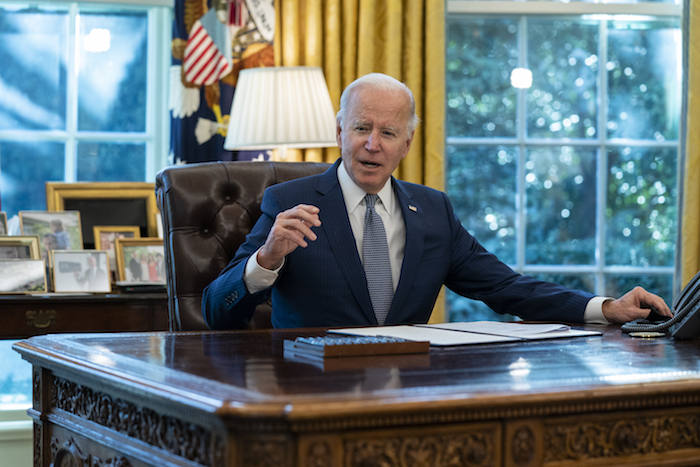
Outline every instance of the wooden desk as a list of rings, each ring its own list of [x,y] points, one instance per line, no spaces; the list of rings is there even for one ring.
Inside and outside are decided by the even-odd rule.
[[[20,339],[39,334],[63,332],[132,331],[155,331],[168,329],[167,295],[163,293],[130,293],[114,294],[89,294],[81,295],[59,294],[33,295],[0,295],[0,314],[2,323],[0,327],[0,339]]]
[[[283,340],[299,335],[319,335],[317,330],[117,334],[45,335],[15,344],[15,349],[33,364],[33,408],[28,412],[34,420],[35,466],[131,467],[154,466],[253,466],[257,467],[320,466],[612,466],[700,465],[700,347],[699,342],[630,338],[612,326],[596,337],[432,349],[430,354],[329,361],[324,365],[284,359]]]

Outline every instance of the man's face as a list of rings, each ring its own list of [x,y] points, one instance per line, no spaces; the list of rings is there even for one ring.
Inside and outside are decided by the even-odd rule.
[[[355,90],[349,101],[344,120],[336,126],[336,135],[343,162],[348,173],[355,183],[368,193],[375,194],[381,189],[402,160],[408,153],[414,134],[407,134],[407,123],[409,115],[409,99],[403,92],[397,91],[388,92],[361,87]]]

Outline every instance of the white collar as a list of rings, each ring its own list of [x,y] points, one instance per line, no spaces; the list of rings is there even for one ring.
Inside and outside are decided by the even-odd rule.
[[[363,200],[367,193],[353,181],[346,169],[342,160],[341,160],[337,170],[337,174],[342,193],[345,201],[347,211],[352,212]],[[394,193],[392,188],[392,184],[389,179],[377,194],[387,212],[389,213],[393,212],[394,200]]]

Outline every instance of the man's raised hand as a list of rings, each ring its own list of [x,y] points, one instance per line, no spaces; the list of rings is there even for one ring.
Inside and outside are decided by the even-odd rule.
[[[318,237],[311,227],[319,227],[321,223],[319,216],[319,207],[301,204],[278,214],[265,242],[258,254],[257,260],[261,267],[272,270],[278,268],[282,263],[283,258],[300,246],[304,248],[308,246],[307,240],[314,241]]]

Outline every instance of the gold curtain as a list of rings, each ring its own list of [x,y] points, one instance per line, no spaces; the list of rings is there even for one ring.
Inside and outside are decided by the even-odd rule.
[[[336,112],[342,90],[355,79],[370,72],[386,73],[403,82],[413,91],[416,102],[416,110],[421,122],[415,134],[411,150],[394,175],[402,180],[426,185],[440,190],[444,190],[444,121],[445,88],[444,84],[445,24],[444,0],[276,0],[276,27],[274,45],[276,66],[317,66],[323,69]],[[340,155],[338,148],[321,149],[287,150],[287,160],[297,160],[334,162]],[[444,300],[441,294],[430,321],[442,322],[444,314]]]
[[[700,120],[700,38],[697,32],[700,25],[700,4],[699,0],[692,0],[690,4],[689,26],[688,75],[687,131],[684,179],[683,212],[681,249],[682,253],[681,278],[682,286],[685,286],[700,269],[700,134],[697,130],[696,126]]]

